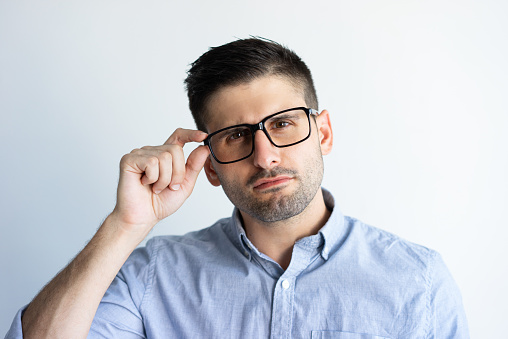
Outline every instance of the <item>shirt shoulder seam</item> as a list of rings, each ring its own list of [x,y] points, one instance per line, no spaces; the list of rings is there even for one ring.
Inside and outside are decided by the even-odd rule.
[[[425,337],[430,337],[432,332],[432,287],[434,282],[433,280],[435,264],[436,252],[429,249],[428,254],[428,267],[426,277],[426,283],[427,305],[427,315],[426,320],[427,322],[426,327],[427,329]]]
[[[145,290],[142,297],[139,308],[141,315],[143,314],[142,309],[145,303],[145,301],[149,296],[152,290],[154,280],[155,270],[156,261],[158,256],[157,254],[162,244],[155,244],[154,245],[155,241],[149,241],[153,244],[147,244],[147,248],[149,251],[149,265],[146,284],[145,285]]]

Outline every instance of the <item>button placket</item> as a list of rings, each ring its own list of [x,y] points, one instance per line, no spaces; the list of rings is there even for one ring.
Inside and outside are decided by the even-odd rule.
[[[292,322],[294,291],[294,277],[287,276],[283,276],[276,282],[272,313],[272,321],[271,338],[289,338],[291,334]]]
[[[290,265],[277,281],[275,285],[273,304],[272,309],[271,338],[291,338],[293,322],[293,311],[295,298],[297,277],[307,268],[312,261],[313,257],[317,258],[319,256],[317,248],[311,249],[308,247],[295,245],[293,249],[292,258]]]

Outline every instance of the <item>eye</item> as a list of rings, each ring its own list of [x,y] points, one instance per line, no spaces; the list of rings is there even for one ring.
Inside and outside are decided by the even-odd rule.
[[[282,120],[278,120],[280,121],[276,121],[273,125],[274,128],[282,128],[286,127],[290,125],[290,122]]]
[[[267,125],[266,125],[269,130],[274,131],[278,130],[280,131],[288,129],[294,127],[296,127],[300,118],[298,114],[290,112],[272,117],[268,122],[267,120]]]
[[[242,139],[250,135],[250,130],[246,129],[242,129],[244,130],[238,130],[230,132],[227,136],[226,139],[227,142],[237,141]]]

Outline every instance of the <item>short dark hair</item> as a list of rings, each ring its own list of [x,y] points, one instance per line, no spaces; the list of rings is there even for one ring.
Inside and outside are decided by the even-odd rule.
[[[305,102],[311,108],[318,109],[317,97],[310,71],[301,58],[292,51],[280,44],[267,39],[254,37],[246,39],[240,39],[221,46],[211,48],[194,62],[191,65],[185,83],[189,100],[189,107],[198,129],[207,132],[206,127],[208,120],[207,104],[213,95],[219,90],[225,87],[249,82],[257,78],[268,75],[279,75],[302,88]]]

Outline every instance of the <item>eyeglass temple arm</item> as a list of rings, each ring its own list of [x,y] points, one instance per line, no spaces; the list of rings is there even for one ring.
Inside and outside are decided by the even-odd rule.
[[[317,111],[317,110],[310,108],[309,109],[309,113],[312,115],[319,116],[320,112]]]

